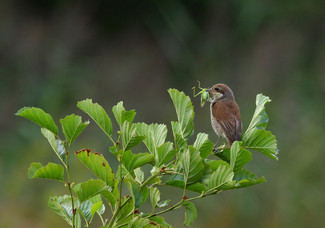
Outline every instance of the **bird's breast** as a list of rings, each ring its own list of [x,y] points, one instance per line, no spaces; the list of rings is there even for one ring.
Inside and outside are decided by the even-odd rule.
[[[213,115],[212,108],[212,103],[210,107],[210,112],[211,124],[213,129],[218,136],[221,136],[226,137],[223,130],[221,126],[217,120]]]

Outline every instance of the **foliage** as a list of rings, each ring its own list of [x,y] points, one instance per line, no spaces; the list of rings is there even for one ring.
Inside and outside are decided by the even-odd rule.
[[[47,140],[62,164],[48,163],[45,167],[38,163],[32,163],[28,171],[28,178],[45,178],[59,181],[64,183],[70,194],[62,196],[50,196],[48,205],[72,227],[82,227],[82,217],[88,228],[96,214],[101,218],[102,227],[171,227],[160,215],[181,207],[185,209],[184,225],[189,226],[193,223],[197,216],[195,205],[192,201],[227,190],[242,188],[265,182],[265,177],[258,178],[253,172],[244,169],[245,165],[253,159],[250,150],[256,150],[270,157],[277,159],[277,143],[275,138],[270,132],[265,130],[268,122],[268,117],[265,111],[265,104],[271,102],[269,98],[261,94],[257,95],[256,102],[256,109],[249,127],[243,135],[241,141],[234,142],[231,148],[221,147],[215,153],[213,146],[206,133],[198,133],[193,144],[189,141],[194,132],[194,108],[189,97],[175,89],[169,89],[168,91],[176,110],[177,120],[171,122],[172,131],[174,142],[166,141],[167,133],[167,126],[163,124],[134,123],[135,110],[126,111],[121,101],[111,109],[119,127],[117,139],[113,139],[113,130],[111,120],[103,107],[89,99],[78,102],[77,106],[88,115],[103,131],[108,137],[112,144],[109,149],[119,162],[118,170],[114,173],[104,155],[89,149],[78,150],[73,154],[98,178],[84,181],[73,186],[70,177],[70,147],[88,125],[88,121],[82,122],[81,117],[74,114],[68,116],[60,120],[65,141],[59,137],[58,129],[52,117],[39,108],[22,108],[16,114],[32,121],[41,126],[41,132]],[[168,207],[170,200],[161,201],[160,184],[183,189],[183,195],[179,201]],[[113,215],[108,219],[103,219],[102,215],[106,209],[103,199],[106,200]],[[144,143],[148,151],[144,153],[135,153],[134,149],[139,143]],[[149,199],[153,208],[149,211],[145,208],[140,213],[140,207]],[[150,174],[144,175],[142,168],[145,164],[152,167]],[[185,195],[189,191],[198,192],[197,196],[189,198]],[[128,187],[129,195],[123,195],[123,186]]]

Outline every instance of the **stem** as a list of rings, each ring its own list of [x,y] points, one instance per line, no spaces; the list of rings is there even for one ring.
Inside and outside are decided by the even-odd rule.
[[[115,210],[113,215],[108,225],[108,228],[112,227],[113,223],[113,222],[115,219],[121,208],[125,207],[123,206],[133,197],[128,197],[122,204],[118,203],[120,204],[116,210]]]
[[[152,217],[165,213],[174,209],[180,205],[186,200],[183,199],[177,203],[169,208],[162,211],[156,213],[149,216],[148,217],[148,218]]]
[[[68,181],[67,186],[70,194],[72,206],[72,210],[73,214],[72,219],[72,228],[76,227],[75,226],[75,213],[74,200],[71,187],[70,176],[70,172],[69,159],[69,155],[70,145],[67,149],[67,147],[64,143],[63,145],[65,145],[65,148],[67,156],[67,163],[66,168]]]
[[[101,220],[103,226],[105,226],[106,221],[105,223],[103,219],[103,218],[99,212],[98,214]]]
[[[141,189],[143,187],[146,186],[146,184],[158,176],[161,175],[161,172],[159,172],[151,176],[143,182],[140,186]]]
[[[115,210],[111,219],[108,225],[108,228],[112,227],[113,224],[115,219],[118,214],[120,210],[131,197],[128,198],[123,204],[121,203],[122,199],[122,186],[123,182],[122,169],[122,162],[124,151],[124,149],[121,156],[121,158],[119,160],[119,168],[120,174],[119,191],[119,197],[117,209]],[[120,137],[118,139],[118,145],[119,145],[120,145],[119,141]],[[119,150],[119,146],[118,147],[117,150]]]
[[[180,208],[182,203],[186,201],[191,201],[205,197],[210,195],[217,194],[221,192],[222,192],[222,190],[220,191],[212,189],[212,191],[210,192],[202,193],[201,195],[194,197],[186,199],[183,198],[183,199],[174,205],[169,208],[166,209],[162,211],[158,212],[154,214],[152,214],[146,217],[147,218],[153,217],[170,211],[176,209]]]

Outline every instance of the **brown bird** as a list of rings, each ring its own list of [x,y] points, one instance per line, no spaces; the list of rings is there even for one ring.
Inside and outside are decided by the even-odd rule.
[[[242,125],[239,108],[236,102],[232,91],[227,85],[223,84],[216,84],[207,90],[212,97],[210,99],[211,103],[210,105],[211,119],[211,123],[214,130],[218,137],[215,147],[216,149],[217,144],[221,137],[226,138],[228,142],[230,147],[234,141],[239,141],[242,130]]]

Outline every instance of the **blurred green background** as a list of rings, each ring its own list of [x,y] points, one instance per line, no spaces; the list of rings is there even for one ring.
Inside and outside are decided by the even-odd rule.
[[[278,162],[255,152],[254,159],[249,166],[258,176],[265,176],[268,182],[249,188],[227,192],[197,201],[198,217],[192,227],[221,227],[225,228],[244,227],[325,227],[325,179],[324,174],[325,152],[325,107],[325,2],[321,0],[306,1],[302,0],[260,1],[256,0],[186,1],[123,1],[7,0],[1,0],[0,5],[0,127],[0,227],[69,227],[46,205],[49,195],[67,194],[66,189],[58,183],[42,180],[28,180],[26,173],[30,163],[36,161],[44,163],[59,162],[36,125],[13,114],[22,106],[37,106],[52,114],[57,123],[59,119],[74,112],[88,119],[76,106],[76,102],[86,98],[91,98],[102,105],[113,118],[111,107],[122,100],[127,109],[137,109],[136,121],[165,123],[170,128],[170,121],[177,119],[167,89],[176,88],[191,96],[193,87],[199,79],[204,88],[220,82],[228,84],[234,92],[241,111],[245,130],[254,111],[256,93],[262,93],[271,97],[272,102],[266,106],[270,119],[269,128],[277,137],[280,154]],[[98,127],[92,122],[76,142],[74,150],[86,147],[105,154],[115,170],[117,164],[108,151],[110,144]],[[192,99],[195,109],[195,133],[207,132],[213,142],[216,138],[210,124],[208,105],[201,109],[198,99]],[[93,176],[73,157],[72,178],[77,182]],[[183,227],[183,210],[166,214],[167,221],[175,227]],[[162,200],[172,195],[177,200],[178,189],[170,192],[167,187],[163,191]],[[172,139],[170,130],[167,138]]]

